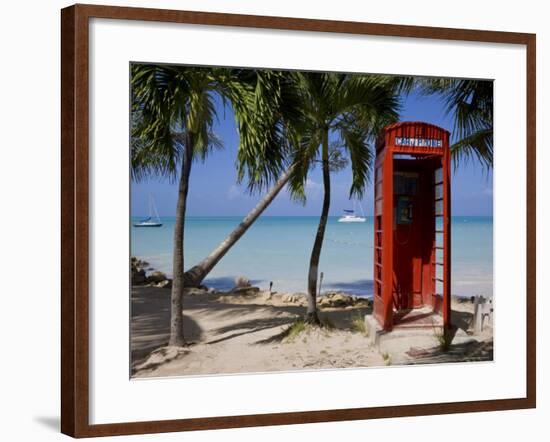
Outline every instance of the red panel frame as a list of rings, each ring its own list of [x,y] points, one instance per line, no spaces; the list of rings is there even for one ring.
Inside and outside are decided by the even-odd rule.
[[[451,239],[451,212],[449,131],[426,122],[403,122],[387,126],[376,147],[375,183],[382,182],[382,213],[380,219],[375,207],[374,240],[374,301],[373,314],[383,329],[389,331],[395,326],[394,311],[406,306],[410,308],[431,305],[435,312],[441,313],[445,327],[450,327]],[[435,188],[433,172],[437,168],[442,167],[443,185],[443,288],[442,299],[436,296],[436,276],[435,229],[426,235],[422,235],[421,241],[426,241],[425,247],[432,247],[429,263],[422,262],[414,266],[412,279],[421,285],[421,298],[403,300],[397,287],[401,287],[399,266],[413,265],[407,262],[395,262],[394,257],[396,244],[394,240],[394,213],[395,207],[393,181],[397,162],[396,155],[405,155],[413,158],[406,161],[408,170],[417,170],[424,175],[431,173],[431,183]],[[378,272],[377,252],[382,254],[381,278]],[[435,221],[435,200],[430,215]],[[431,301],[427,300],[425,295],[428,290],[432,293]],[[431,228],[437,226],[434,220],[427,225]],[[431,192],[426,197],[434,198]],[[377,199],[381,195],[375,195],[375,205]]]

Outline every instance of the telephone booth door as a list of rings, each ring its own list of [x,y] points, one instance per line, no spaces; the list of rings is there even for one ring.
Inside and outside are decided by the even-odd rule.
[[[449,167],[450,157],[448,149],[449,132],[427,123],[401,123],[386,127],[383,138],[378,142],[375,170],[374,253],[374,316],[385,330],[391,330],[403,311],[429,306],[435,314],[441,314],[445,325],[450,325],[450,188]]]

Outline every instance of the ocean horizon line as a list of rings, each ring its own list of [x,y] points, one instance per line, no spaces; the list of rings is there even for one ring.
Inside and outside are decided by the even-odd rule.
[[[304,292],[307,288],[307,272],[311,249],[318,225],[319,216],[305,215],[267,215],[259,218],[212,270],[205,281],[205,285],[220,289],[232,288],[236,276],[244,275],[262,288],[268,287],[271,280],[277,291],[291,293]],[[358,295],[372,294],[372,286],[369,282],[373,277],[374,218],[370,216],[362,223],[339,223],[339,216],[331,216],[328,221],[319,269],[324,273],[323,287],[335,290],[346,290]],[[493,216],[460,216],[452,216],[452,293],[467,296],[483,293],[487,296],[492,295],[493,235]],[[186,236],[185,259],[187,263],[197,263],[210,254],[243,219],[239,216],[195,216],[186,218]],[[150,263],[152,267],[170,276],[172,269],[173,233],[175,217],[160,217],[160,228],[147,228],[131,227],[132,237],[131,254]],[[139,219],[130,219],[131,225]]]
[[[186,215],[186,218],[244,218],[248,214],[240,215],[208,215]],[[260,218],[319,218],[320,215],[261,215]],[[452,215],[451,218],[493,218],[493,215]],[[133,218],[141,218],[148,217],[148,214],[144,214],[136,215],[135,214],[130,216]],[[162,218],[175,218],[177,215],[158,215]],[[340,214],[335,215],[329,215],[329,218],[334,218],[343,216]],[[366,218],[374,218],[374,215],[360,215]]]

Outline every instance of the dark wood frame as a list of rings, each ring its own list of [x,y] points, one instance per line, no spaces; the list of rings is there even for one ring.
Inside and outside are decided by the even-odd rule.
[[[532,408],[536,407],[536,245],[535,202],[536,36],[532,34],[320,20],[152,9],[88,5],[74,5],[61,11],[61,84],[61,291],[61,432],[76,437],[84,437],[275,425],[471,412]],[[516,44],[525,45],[527,53],[527,213],[527,281],[527,320],[526,397],[508,399],[379,407],[200,418],[93,425],[89,425],[89,336],[88,295],[89,233],[88,203],[89,197],[88,178],[89,174],[88,153],[89,126],[88,87],[88,25],[90,17],[126,20],[134,20],[323,32]]]

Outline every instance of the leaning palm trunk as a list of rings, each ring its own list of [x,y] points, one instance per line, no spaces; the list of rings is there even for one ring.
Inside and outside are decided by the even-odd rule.
[[[174,230],[173,267],[173,280],[171,292],[171,317],[169,345],[181,347],[185,345],[183,326],[183,301],[184,279],[184,234],[186,207],[187,198],[191,168],[193,148],[191,138],[189,137],[185,146],[184,157],[182,164],[182,170],[179,183],[175,225]]]
[[[322,166],[324,189],[324,195],[322,211],[313,248],[311,253],[308,276],[308,294],[307,292],[308,305],[305,319],[307,323],[319,325],[320,321],[318,315],[316,297],[317,299],[317,292],[318,268],[326,227],[330,205],[330,174],[329,165],[328,142],[328,132],[324,139],[322,147]]]
[[[291,175],[293,168],[291,167],[281,175],[281,176],[266,194],[231,233],[206,257],[200,262],[185,273],[184,278],[186,287],[196,287],[200,285],[204,279],[215,266],[231,248],[244,234],[248,229],[270,204],[288,181]]]

